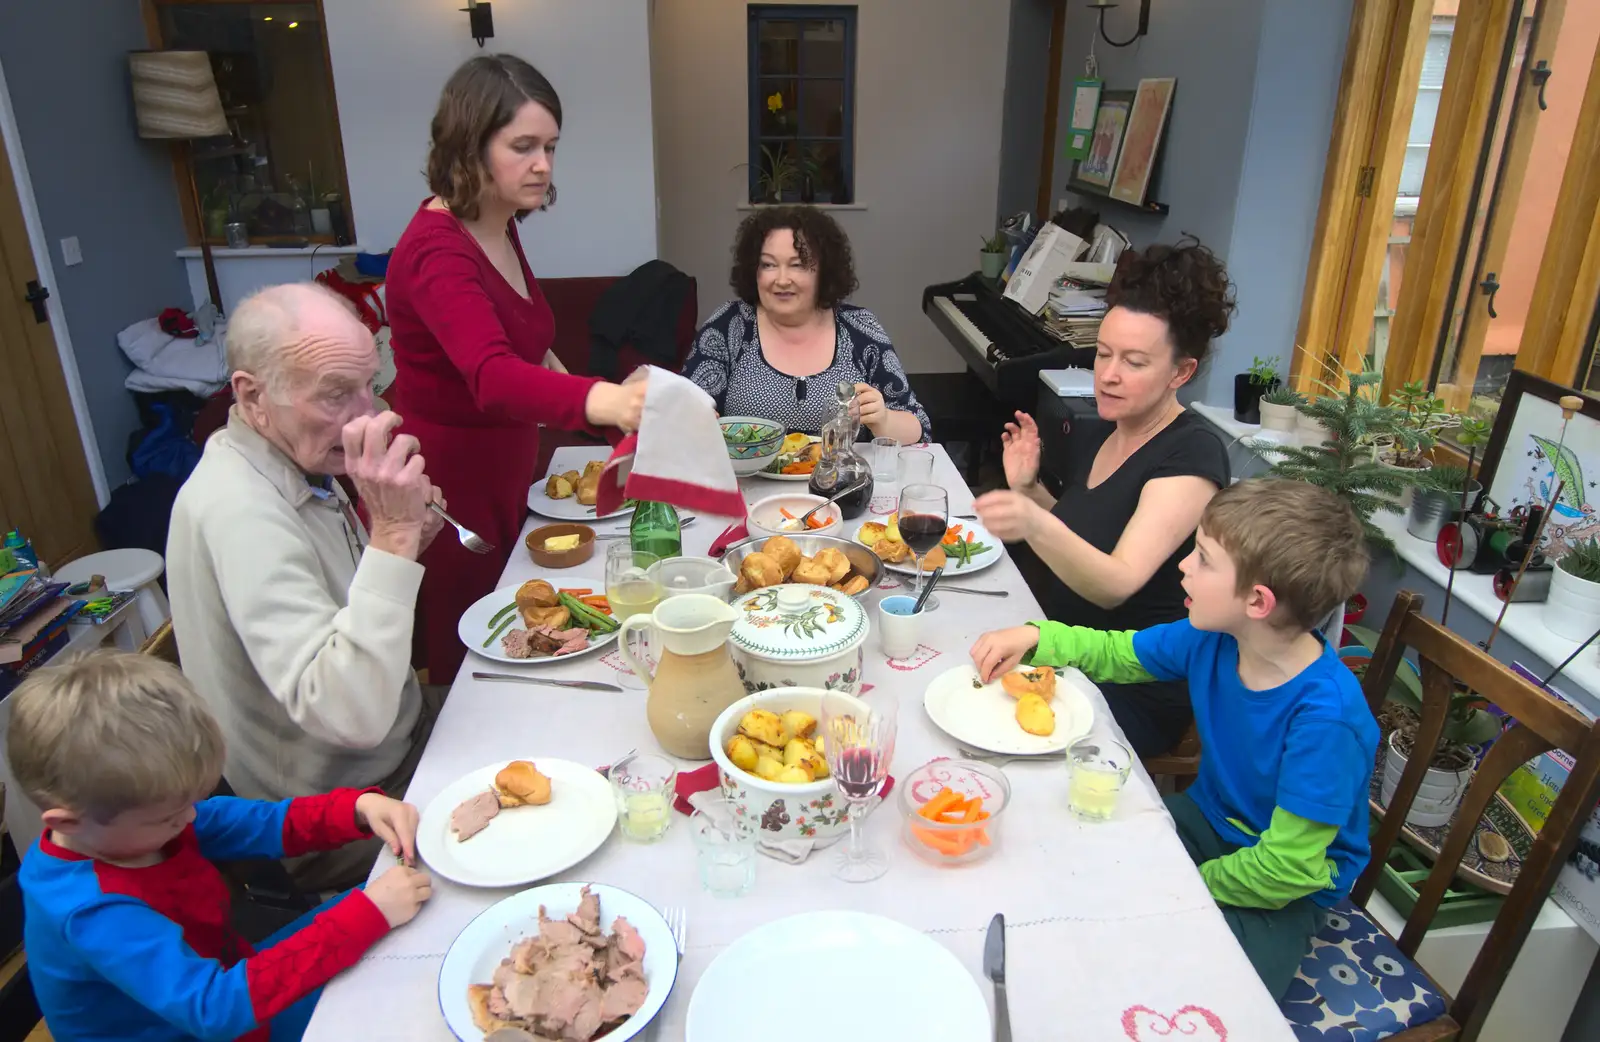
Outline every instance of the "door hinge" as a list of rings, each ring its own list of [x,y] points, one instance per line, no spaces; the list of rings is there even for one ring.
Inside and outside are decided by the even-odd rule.
[[[1357,195],[1364,198],[1371,197],[1373,190],[1376,168],[1372,166],[1363,166],[1360,170],[1358,176]]]

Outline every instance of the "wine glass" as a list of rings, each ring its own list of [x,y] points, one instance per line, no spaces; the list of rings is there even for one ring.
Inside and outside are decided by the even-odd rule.
[[[606,596],[614,617],[619,624],[635,614],[650,614],[662,598],[662,589],[651,568],[661,560],[655,554],[633,549],[627,542],[608,546],[605,565]],[[621,687],[642,691],[647,685],[632,669],[624,668],[620,677]],[[647,661],[647,656],[640,655],[641,660]]]
[[[930,484],[913,484],[904,486],[900,492],[897,523],[901,538],[912,552],[916,575],[915,595],[920,595],[923,583],[922,557],[940,545],[947,531],[949,510],[947,493],[944,488]]]
[[[897,705],[890,693],[882,692],[864,712],[860,700],[841,692],[829,691],[822,696],[821,727],[829,770],[847,804],[850,832],[848,845],[839,857],[833,875],[846,882],[866,882],[880,877],[888,870],[887,856],[865,844],[862,825],[888,774],[895,746]]]

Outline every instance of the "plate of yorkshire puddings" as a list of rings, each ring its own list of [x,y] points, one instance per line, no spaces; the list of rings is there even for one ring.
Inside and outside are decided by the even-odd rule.
[[[470,606],[458,622],[458,636],[469,650],[493,661],[511,664],[538,664],[589,654],[614,642],[620,625],[613,616],[605,595],[603,579],[561,574],[558,583],[542,578],[493,591]]]
[[[733,593],[739,594],[787,583],[822,585],[854,597],[861,597],[875,585],[881,574],[882,564],[878,558],[859,544],[839,537],[797,534],[791,536],[757,537],[730,546],[722,559],[738,578]]]
[[[596,504],[600,478],[605,462],[592,459],[582,470],[552,471],[543,481],[530,487],[527,504],[531,511],[543,517],[569,521],[592,521],[603,517],[619,517],[632,513],[633,505],[630,501],[611,514],[598,515]]]

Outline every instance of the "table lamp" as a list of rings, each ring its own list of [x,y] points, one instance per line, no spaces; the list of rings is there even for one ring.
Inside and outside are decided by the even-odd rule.
[[[133,98],[139,137],[147,139],[163,139],[177,141],[189,186],[189,202],[199,236],[207,283],[213,308],[220,317],[223,311],[211,246],[208,241],[196,183],[191,140],[230,134],[208,54],[202,50],[130,51],[129,56]]]

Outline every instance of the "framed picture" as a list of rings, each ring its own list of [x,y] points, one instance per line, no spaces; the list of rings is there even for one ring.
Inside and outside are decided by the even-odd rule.
[[[1102,90],[1094,122],[1094,131],[1085,157],[1077,161],[1068,180],[1068,186],[1100,195],[1107,194],[1114,175],[1135,92]]]
[[[1566,483],[1544,529],[1544,553],[1558,557],[1574,544],[1600,533],[1600,402],[1583,395],[1583,409],[1567,423],[1564,442],[1559,398],[1579,392],[1518,370],[1512,370],[1477,477],[1504,517],[1517,507],[1547,502],[1558,480]]]
[[[1175,78],[1149,78],[1140,81],[1127,123],[1126,131],[1109,194],[1120,201],[1140,206],[1145,203],[1168,116],[1175,87]]]
[[[1094,132],[1103,82],[1098,79],[1084,78],[1075,81],[1070,110],[1068,131],[1063,151],[1066,158],[1081,159],[1088,155]]]

